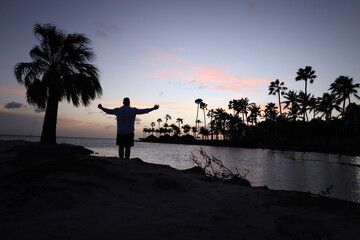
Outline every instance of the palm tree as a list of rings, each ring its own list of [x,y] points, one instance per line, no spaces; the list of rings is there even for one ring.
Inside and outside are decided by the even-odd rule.
[[[303,69],[304,68],[299,68],[298,72],[297,73],[297,77],[294,79],[297,81],[304,80],[305,82],[305,95],[307,95],[307,83],[308,81],[312,84],[317,76],[315,74],[315,70],[313,70],[311,66],[307,66]]]
[[[201,103],[203,102],[203,100],[199,98],[200,99],[196,99],[195,102],[197,105],[197,113],[196,118],[195,125],[196,127],[196,123],[198,119],[199,108]]]
[[[266,119],[271,121],[275,121],[275,119],[278,113],[277,110],[277,106],[276,108],[275,103],[270,103],[272,102],[268,103],[265,107],[264,114],[265,112],[265,117]]]
[[[151,122],[151,124],[150,124],[152,128],[151,127],[151,132],[153,135],[155,124],[156,126],[155,122]]]
[[[185,134],[188,134],[191,129],[190,125],[186,124],[182,126],[182,128]]]
[[[310,94],[305,94],[305,92],[301,91],[297,97],[298,107],[299,105],[300,110],[299,114],[303,114],[303,119],[304,121],[308,121],[309,120],[308,117],[307,110],[311,110],[309,108],[310,104],[310,100],[314,97]]]
[[[297,77],[294,79],[297,81],[304,80],[305,82],[305,89],[304,96],[308,96],[307,91],[307,83],[308,81],[312,84],[317,76],[315,74],[315,70],[313,70],[311,66],[306,66],[304,69],[300,67],[297,73]],[[308,118],[307,115],[306,111],[307,107],[307,101],[303,102],[303,107],[302,111],[304,115],[304,121]],[[309,100],[305,98],[304,98],[304,100]]]
[[[214,127],[213,120],[215,114],[214,113],[216,112],[212,109],[208,111],[207,116],[210,117],[210,128],[211,136],[211,140],[213,140]]]
[[[194,137],[196,138],[196,134],[198,131],[196,126],[192,127],[191,128],[192,132]]]
[[[318,110],[319,98],[315,98],[314,96],[311,96],[308,102],[308,107],[309,113],[314,112],[313,115],[313,119],[316,119],[317,112],[318,114],[319,112]]]
[[[284,98],[288,100],[282,102],[285,103],[285,104],[284,108],[290,110],[289,115],[295,122],[299,113],[300,108],[298,102],[298,95],[296,91],[290,90],[290,91],[284,94]]]
[[[162,119],[160,118],[157,119],[159,129],[160,131],[160,124],[162,121]]]
[[[203,110],[204,120],[204,127],[206,130],[206,120],[205,111],[207,108],[207,104],[205,102],[201,102],[200,104],[200,108]]]
[[[181,124],[183,124],[183,119],[181,118],[177,118],[176,121],[179,125],[179,129],[181,129]],[[179,134],[180,134],[180,133],[179,132]]]
[[[269,90],[269,95],[278,95],[278,99],[279,105],[280,115],[282,115],[282,110],[281,106],[280,95],[283,95],[287,89],[287,87],[284,87],[284,82],[280,82],[279,79],[276,79],[276,80],[270,83]]]
[[[249,99],[247,98],[241,98],[239,101],[239,109],[242,114],[242,119],[245,124],[245,119],[247,122],[247,118],[249,103]]]
[[[66,34],[51,24],[35,24],[33,31],[40,44],[33,47],[30,52],[31,62],[20,62],[15,65],[14,73],[18,82],[24,85],[27,89],[26,95],[28,103],[42,109],[45,109],[45,114],[40,143],[43,144],[56,144],[56,131],[58,108],[59,103],[65,99],[76,107],[80,105],[89,106],[91,101],[102,94],[102,89],[99,80],[99,73],[97,68],[91,63],[95,56],[95,54],[89,46],[90,40],[83,34],[74,33],[72,34]]]
[[[261,113],[260,108],[261,108],[260,105],[258,106],[254,103],[252,103],[249,105],[250,115],[247,120],[253,124],[257,125],[257,117],[261,116],[260,111]]]
[[[167,122],[168,122],[169,119],[170,121],[171,117],[169,114],[166,114],[165,118],[166,122],[165,124],[168,126]],[[165,128],[167,128],[166,126]]]
[[[329,90],[332,90],[331,94],[335,95],[336,96],[339,103],[343,102],[342,110],[342,114],[344,117],[345,111],[345,104],[347,99],[349,104],[351,103],[350,98],[352,94],[358,99],[360,99],[359,95],[357,95],[358,91],[357,92],[357,88],[360,88],[360,84],[359,83],[353,84],[353,78],[351,78],[347,76],[339,76],[330,86]]]
[[[321,115],[321,117],[325,116],[325,120],[328,122],[330,121],[332,116],[332,112],[335,108],[335,110],[340,110],[340,109],[337,104],[336,97],[335,95],[327,93],[324,93],[323,96],[318,98],[317,111],[324,114]]]

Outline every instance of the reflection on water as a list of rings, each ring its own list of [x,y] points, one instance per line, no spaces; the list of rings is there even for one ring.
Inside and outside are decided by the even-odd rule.
[[[269,150],[265,149],[252,149],[223,147],[201,146],[207,154],[212,155],[222,160],[225,165],[233,169],[237,168],[240,173],[245,173],[245,169],[249,171],[246,177],[253,186],[267,186],[271,189],[294,190],[306,192],[309,191],[317,194],[326,189],[329,185],[334,185],[329,196],[354,201],[360,203],[360,157],[355,157],[342,155]],[[131,157],[137,157],[147,162],[169,165],[178,169],[185,169],[193,167],[194,163],[189,159],[192,153],[198,156],[200,146],[192,145],[161,144],[155,143],[135,142],[135,146],[132,149]],[[113,139],[66,138],[58,138],[58,143],[67,143],[81,145],[93,150],[97,156],[118,156],[118,150]],[[39,141],[39,138],[33,137],[22,137],[21,139],[33,141]],[[0,136],[0,139],[20,139],[19,137],[7,136]]]

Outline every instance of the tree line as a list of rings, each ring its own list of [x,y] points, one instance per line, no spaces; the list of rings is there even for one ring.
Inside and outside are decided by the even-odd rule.
[[[360,106],[353,102],[351,98],[360,99],[358,92],[360,85],[359,83],[354,83],[353,78],[341,75],[330,84],[328,91],[317,97],[308,91],[308,83],[312,84],[317,77],[314,69],[310,66],[300,67],[296,73],[295,81],[304,81],[304,90],[298,91],[288,89],[283,82],[278,79],[269,83],[268,94],[276,97],[277,103],[269,102],[263,110],[260,105],[252,102],[247,98],[234,99],[230,100],[227,107],[230,112],[223,108],[209,109],[207,104],[203,100],[199,98],[195,100],[196,108],[196,119],[193,126],[186,124],[181,126],[183,119],[177,117],[176,122],[169,125],[170,116],[166,114],[165,122],[161,127],[162,119],[157,119],[158,128],[155,128],[155,122],[151,122],[151,128],[143,128],[144,134],[152,134],[156,133],[159,136],[169,134],[176,136],[192,134],[194,137],[204,139],[237,139],[252,136],[266,138],[266,134],[272,133],[275,127],[279,133],[282,128],[292,132],[308,129],[306,130],[310,138],[320,138],[328,135],[325,131],[334,131],[334,128],[341,129],[351,126],[351,131],[352,135],[358,133],[358,119],[360,116]],[[321,125],[322,132],[315,131],[312,135],[309,130],[313,124]],[[207,118],[210,122],[207,124]],[[295,127],[299,129],[291,129]],[[280,138],[284,136],[277,136]]]

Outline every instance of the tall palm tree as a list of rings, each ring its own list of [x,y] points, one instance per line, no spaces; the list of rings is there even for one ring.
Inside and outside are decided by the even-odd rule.
[[[45,114],[41,136],[40,144],[56,144],[56,131],[58,107],[59,103],[65,99],[77,107],[81,104],[85,106],[89,106],[91,101],[102,94],[102,89],[99,80],[99,73],[97,68],[91,63],[96,55],[89,46],[90,40],[85,35],[76,33],[71,34],[67,34],[60,30],[56,26],[49,24],[35,24],[33,31],[40,43],[39,45],[35,45],[30,51],[31,62],[20,62],[15,65],[14,73],[18,82],[24,85],[27,89],[26,95],[28,103],[42,109],[45,109]]]
[[[354,84],[353,82],[353,78],[351,78],[347,76],[339,76],[330,86],[329,90],[332,90],[331,94],[332,94],[336,96],[339,103],[343,102],[342,110],[342,114],[344,117],[345,111],[345,104],[347,99],[349,104],[351,103],[350,98],[351,95],[353,95],[358,99],[360,99],[360,96],[356,94],[358,93],[357,88],[360,88],[360,84],[358,83]]]
[[[280,82],[279,79],[276,79],[276,80],[270,83],[269,90],[269,95],[278,95],[278,101],[279,105],[280,115],[282,115],[282,111],[281,104],[280,95],[283,95],[287,89],[287,87],[284,87],[284,82]]]
[[[308,81],[312,84],[317,76],[315,74],[315,70],[313,70],[311,66],[307,66],[304,68],[299,68],[297,75],[295,79],[297,81],[304,80],[305,82],[305,95],[307,95],[307,83]]]
[[[297,75],[295,79],[297,81],[304,80],[305,82],[305,89],[304,93],[306,97],[307,95],[307,83],[308,81],[312,84],[317,76],[315,74],[315,70],[313,70],[311,66],[307,66],[304,68],[299,68]],[[307,106],[307,102],[304,102],[302,111],[304,115],[304,121],[306,120],[307,116],[306,110]]]
[[[201,102],[200,105],[200,109],[204,110],[203,111],[204,119],[204,127],[206,130],[206,121],[205,110],[207,110],[207,104],[205,102]]]
[[[195,127],[196,125],[196,123],[198,119],[198,116],[200,105],[203,101],[203,100],[199,98],[200,99],[196,99],[195,102],[197,105],[197,113],[195,123]]]

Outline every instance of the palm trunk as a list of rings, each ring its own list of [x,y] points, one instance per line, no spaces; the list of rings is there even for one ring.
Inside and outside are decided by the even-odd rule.
[[[198,117],[199,108],[200,104],[198,104],[197,108],[197,112],[195,124],[195,127],[197,127],[197,123]]]
[[[203,109],[204,117],[204,127],[206,130],[206,122],[205,109]]]
[[[57,120],[58,104],[59,104],[58,100],[54,97],[50,96],[48,100],[44,119],[43,126],[40,143],[43,144],[56,144],[56,128]]]
[[[282,111],[280,97],[280,93],[278,90],[278,99],[279,103],[280,117],[282,115]]]

